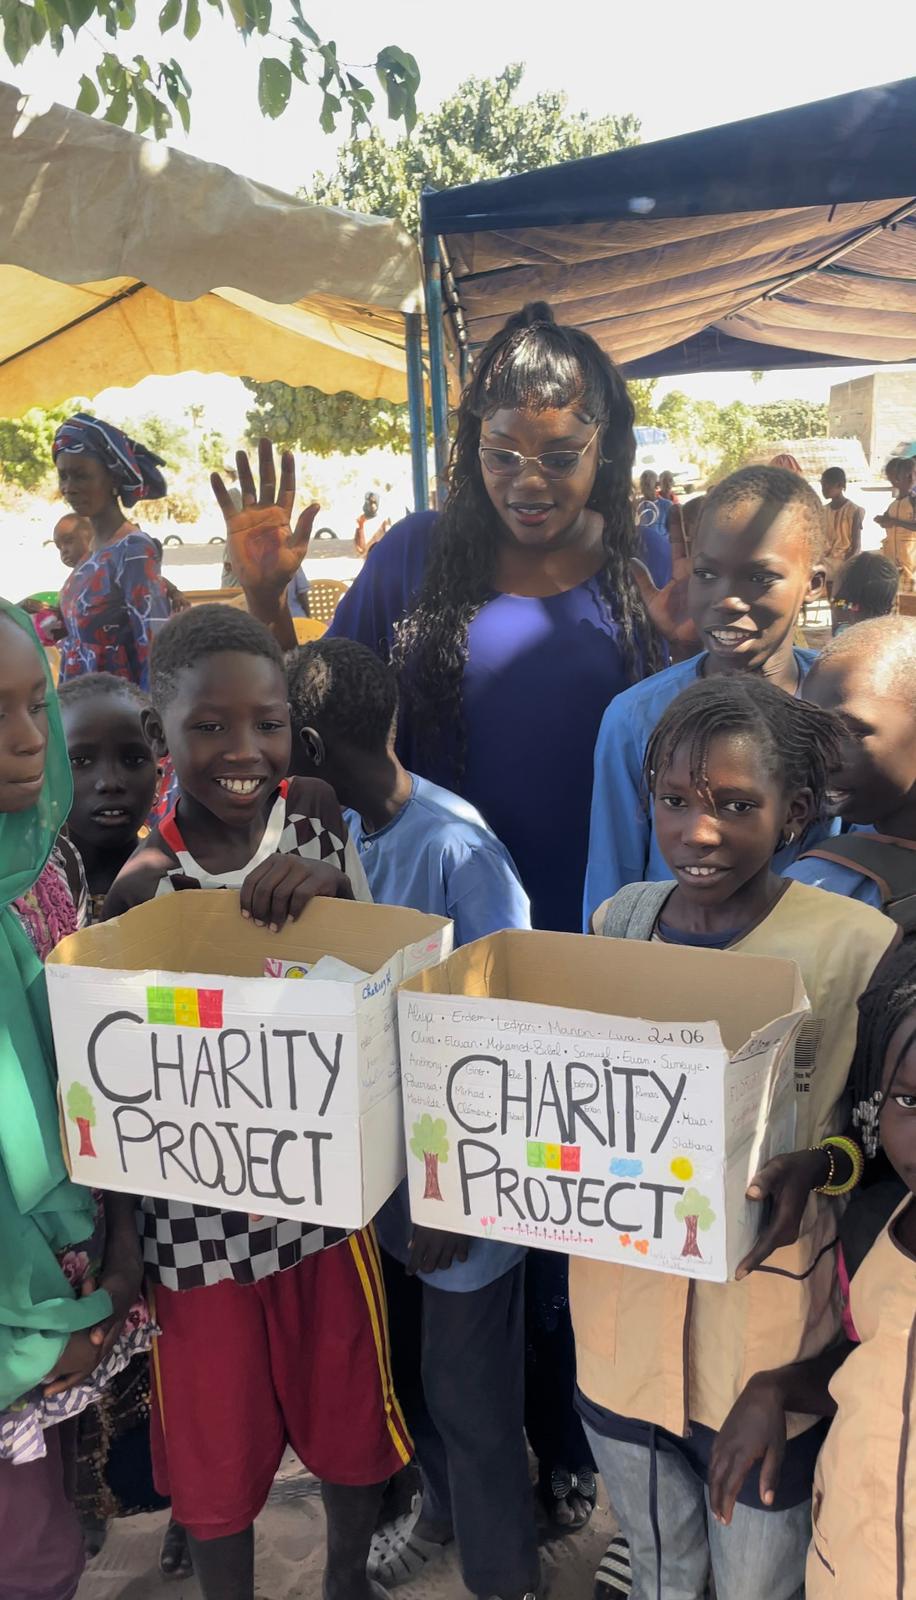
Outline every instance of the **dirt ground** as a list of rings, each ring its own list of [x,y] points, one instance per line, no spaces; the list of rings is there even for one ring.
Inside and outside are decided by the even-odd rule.
[[[256,1525],[256,1600],[320,1600],[324,1552],[324,1520],[317,1482],[290,1456],[277,1478],[268,1504]],[[88,1566],[76,1600],[199,1600],[200,1592],[196,1581],[165,1580],[158,1571],[159,1542],[168,1516],[165,1512],[114,1522],[102,1551]],[[542,1583],[538,1594],[546,1600],[591,1600],[594,1573],[615,1528],[602,1491],[599,1506],[586,1529],[570,1537],[547,1540],[542,1546]],[[466,1595],[452,1547],[446,1559],[414,1583],[391,1592],[408,1600],[465,1600]]]

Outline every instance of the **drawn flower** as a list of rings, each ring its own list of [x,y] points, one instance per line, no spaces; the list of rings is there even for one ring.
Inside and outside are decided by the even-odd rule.
[[[619,1238],[619,1242],[622,1246],[627,1247],[632,1243],[631,1235],[627,1233],[618,1236]]]

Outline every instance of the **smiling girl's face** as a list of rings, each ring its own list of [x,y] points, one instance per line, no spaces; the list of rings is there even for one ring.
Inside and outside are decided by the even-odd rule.
[[[45,755],[48,741],[47,682],[38,647],[25,632],[8,618],[0,618],[0,813],[23,812],[38,802],[44,779]]]
[[[676,748],[653,784],[654,828],[661,852],[686,901],[711,908],[743,904],[769,876],[773,857],[787,831],[801,832],[809,820],[812,804],[809,790],[790,797],[764,758],[758,739],[748,732],[719,735],[710,741],[702,778],[691,772],[690,745],[686,741]]]

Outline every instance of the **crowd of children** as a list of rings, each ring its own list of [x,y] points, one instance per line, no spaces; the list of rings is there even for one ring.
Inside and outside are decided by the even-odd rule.
[[[0,1600],[73,1600],[85,1555],[67,1463],[84,1461],[85,1519],[171,1504],[163,1571],[195,1571],[205,1600],[254,1600],[254,1525],[288,1444],[320,1481],[327,1522],[326,1600],[367,1600],[418,1577],[454,1540],[465,1584],[482,1600],[528,1600],[541,1586],[526,1431],[526,1255],[522,1247],[413,1225],[403,1185],[366,1230],[349,1231],[160,1199],[93,1196],[68,1179],[59,1147],[54,1060],[42,962],[61,937],[163,895],[203,888],[236,891],[241,915],[272,931],[297,918],[313,895],[376,900],[450,918],[458,945],[531,922],[529,898],[512,857],[477,808],[403,763],[397,667],[364,642],[330,636],[284,655],[274,630],[241,609],[206,605],[174,615],[152,638],[147,691],[101,671],[69,676],[57,695],[30,619],[0,602],[0,1586]],[[748,1193],[762,1207],[759,1237],[731,1283],[711,1284],[572,1256],[570,1290],[577,1370],[568,1395],[588,1439],[558,1490],[549,1467],[541,1493],[569,1529],[588,1518],[599,1470],[627,1546],[617,1585],[638,1600],[759,1600],[909,1594],[916,1552],[909,1441],[915,1406],[916,1082],[916,624],[892,613],[899,579],[906,588],[912,471],[898,462],[885,557],[860,552],[862,520],[837,469],[823,475],[824,507],[799,473],[785,466],[745,468],[713,488],[689,517],[647,479],[641,514],[668,518],[674,565],[634,568],[634,588],[671,652],[670,664],[617,693],[605,710],[595,748],[583,924],[587,934],[793,960],[811,1005],[796,1048],[797,1148],[762,1167]],[[504,410],[489,470],[498,481],[534,468],[560,503],[593,443],[581,416],[561,449],[521,410]],[[802,607],[829,592],[838,628],[820,656],[794,642]],[[283,589],[295,564],[290,469],[285,464],[280,499],[269,506]],[[384,1488],[416,1455],[422,1493],[414,1512],[383,1516]],[[129,1491],[108,1472],[112,1439],[133,1437],[135,1470]],[[533,498],[506,509],[530,539],[554,508]],[[543,852],[565,823],[543,794]],[[879,1140],[895,1177],[868,1184]]]

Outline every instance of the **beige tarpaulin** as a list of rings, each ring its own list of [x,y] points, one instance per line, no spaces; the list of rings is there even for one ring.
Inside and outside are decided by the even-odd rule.
[[[131,385],[150,373],[220,372],[399,401],[406,399],[403,313],[422,310],[421,270],[417,247],[397,222],[305,203],[228,171],[60,106],[46,107],[0,83],[0,410],[13,416],[35,404],[50,405],[74,395],[90,396],[108,385]]]

